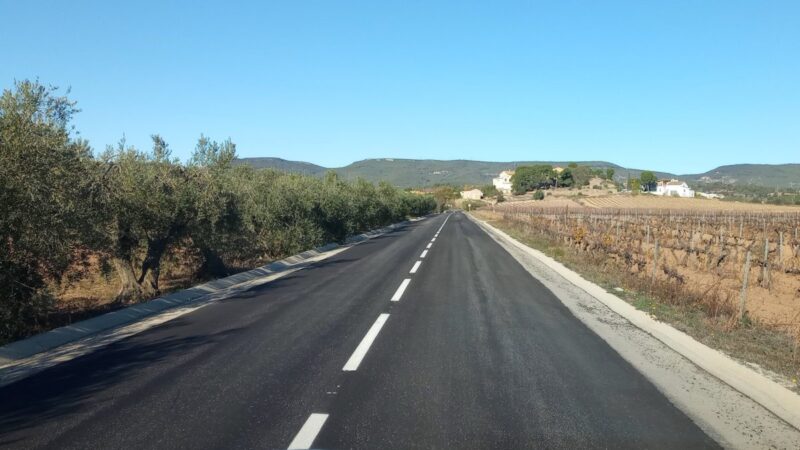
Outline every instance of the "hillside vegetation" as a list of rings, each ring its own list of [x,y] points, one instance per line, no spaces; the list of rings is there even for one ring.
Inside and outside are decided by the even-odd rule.
[[[686,176],[687,179],[705,184],[717,182],[721,183],[739,185],[750,185],[793,189],[794,190],[800,189],[800,164],[781,164],[777,165],[759,164],[739,164],[722,166],[702,174]]]
[[[305,162],[293,161],[272,157],[255,157],[257,158],[234,159],[233,165],[248,165],[253,168],[257,169],[268,168],[286,172],[299,173],[309,175],[322,175],[329,170],[324,167],[314,164]]]
[[[340,168],[326,168],[305,162],[291,161],[278,158],[238,158],[235,164],[246,164],[256,168],[270,168],[320,176],[329,170],[335,171],[347,179],[363,178],[373,182],[383,180],[400,187],[422,187],[440,184],[467,185],[481,185],[490,184],[493,177],[502,171],[522,166],[545,165],[566,167],[571,161],[520,161],[496,162],[465,160],[427,160],[387,158],[362,160]],[[679,175],[660,171],[653,171],[657,178],[677,178],[688,182],[697,188],[713,191],[724,190],[725,186],[737,186],[752,185],[794,190],[800,189],[800,164],[769,165],[765,164],[740,164],[719,167],[704,173]],[[576,161],[578,165],[599,169],[615,169],[615,181],[623,181],[629,178],[639,178],[644,170],[624,167],[606,161]]]
[[[90,266],[117,280],[118,288],[113,300],[122,305],[153,297],[161,292],[161,276],[164,259],[181,251],[198,261],[191,267],[195,279],[213,278],[330,242],[344,240],[348,235],[430,212],[437,206],[433,197],[406,193],[386,183],[376,185],[364,180],[349,182],[330,172],[322,178],[233,165],[237,149],[231,141],[217,142],[201,136],[187,164],[173,158],[166,140],[153,134],[151,150],[136,149],[122,141],[95,157],[87,141],[76,138],[70,121],[77,111],[75,102],[35,82],[23,81],[0,96],[0,342],[46,328],[57,301],[54,286],[79,280]]]
[[[359,161],[344,167],[327,169],[335,171],[346,179],[363,178],[370,181],[384,180],[402,188],[431,186],[440,184],[463,185],[488,185],[501,171],[529,165],[546,165],[568,167],[569,161],[523,161],[497,162],[462,160],[426,160],[384,158]],[[242,158],[237,160],[237,164],[246,164],[259,168],[276,168],[278,163],[292,171],[303,172],[307,163],[299,162],[291,162],[276,158]],[[633,177],[638,177],[641,171],[637,169],[626,169],[612,163],[601,161],[582,161],[579,165],[604,170],[608,168],[615,169],[617,180],[623,180],[629,173]],[[675,176],[657,171],[658,176],[667,177]],[[274,164],[271,160],[277,160]]]

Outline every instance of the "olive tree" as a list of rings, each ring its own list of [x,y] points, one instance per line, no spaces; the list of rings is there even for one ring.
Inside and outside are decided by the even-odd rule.
[[[69,122],[77,111],[76,104],[53,88],[44,86],[35,81],[16,82],[13,90],[4,90],[0,99],[0,341],[19,334],[34,326],[49,309],[52,296],[48,289],[48,281],[57,281],[69,266],[84,255],[81,249],[94,225],[89,206],[93,195],[91,150],[86,142],[74,136]]]
[[[152,296],[160,292],[159,281],[162,258],[170,247],[183,237],[194,218],[194,195],[189,172],[172,158],[167,144],[159,135],[152,135],[153,147],[150,152],[141,151],[133,147],[127,147],[122,140],[116,148],[108,148],[103,156],[108,166],[109,188],[106,193],[106,213],[109,218],[108,231],[110,244],[109,249],[121,285],[116,300],[124,302]]]
[[[235,180],[236,172],[231,164],[236,157],[236,146],[229,139],[220,143],[201,136],[189,161],[188,168],[191,176],[189,186],[193,189],[194,211],[188,234],[192,243],[198,250],[202,258],[202,263],[197,271],[197,276],[201,278],[214,278],[228,275],[230,271],[225,259],[240,259],[244,255],[239,250],[247,246],[246,236],[241,208],[241,193]]]

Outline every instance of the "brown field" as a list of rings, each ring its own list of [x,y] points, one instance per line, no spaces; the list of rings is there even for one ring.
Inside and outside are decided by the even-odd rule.
[[[544,200],[538,201],[530,199],[530,194],[512,197],[504,206],[529,206],[562,208],[567,207],[606,208],[648,210],[720,211],[763,212],[800,212],[800,207],[796,206],[775,205],[726,201],[715,199],[663,197],[646,194],[637,195],[621,194],[608,194],[607,190],[600,191],[585,189],[578,191],[572,191],[565,189],[549,190]]]
[[[636,196],[628,195],[616,195],[578,199],[577,202],[584,206],[594,208],[648,209],[671,210],[710,211],[773,212],[800,212],[800,207],[724,201],[715,199],[663,197],[646,194]]]
[[[534,233],[538,233],[559,242],[578,253],[605,258],[606,263],[645,281],[670,283],[673,289],[735,316],[739,316],[748,252],[751,261],[744,292],[746,316],[770,326],[781,327],[800,337],[800,209],[717,201],[640,196],[636,197],[617,196],[605,198],[584,199],[564,208],[563,201],[520,202],[497,205],[494,210],[507,220],[523,224]],[[669,207],[680,204],[680,209]]]

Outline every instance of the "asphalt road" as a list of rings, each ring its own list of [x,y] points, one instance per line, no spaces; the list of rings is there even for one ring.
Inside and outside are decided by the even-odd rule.
[[[547,290],[486,234],[460,213],[436,216],[363,243],[317,264],[231,299],[221,301],[127,339],[0,389],[0,446],[12,448],[106,449],[159,448],[366,448],[702,448],[718,446],[639,373],[579,321]]]

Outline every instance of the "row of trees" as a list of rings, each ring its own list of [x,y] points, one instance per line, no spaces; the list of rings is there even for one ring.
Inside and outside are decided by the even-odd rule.
[[[591,179],[595,177],[613,181],[614,173],[614,168],[597,169],[587,166],[570,163],[567,168],[557,171],[550,165],[518,166],[512,178],[512,191],[517,195],[536,190],[547,189],[554,187],[581,187],[589,185]]]
[[[158,135],[152,136],[152,148],[146,151],[127,145],[124,140],[95,157],[87,142],[76,137],[70,120],[77,111],[75,102],[36,82],[23,81],[0,96],[0,341],[26,333],[52,309],[54,298],[49,286],[63,278],[77,264],[84,264],[92,254],[119,278],[118,302],[131,302],[158,295],[161,264],[166,254],[179,247],[191,249],[201,257],[202,263],[197,269],[197,278],[226,276],[233,267],[241,267],[292,254],[327,242],[344,240],[348,235],[398,221],[410,215],[423,215],[437,208],[435,198],[404,192],[384,183],[377,185],[361,180],[347,183],[332,172],[321,178],[232,165],[237,149],[230,140],[217,142],[201,136],[189,161],[185,165],[172,156],[167,142]]]

